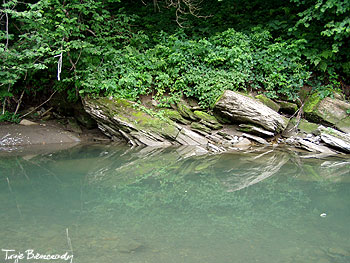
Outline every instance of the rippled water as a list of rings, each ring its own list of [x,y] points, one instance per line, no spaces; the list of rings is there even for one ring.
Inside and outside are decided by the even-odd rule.
[[[297,262],[350,263],[350,158],[334,158],[321,160],[304,158],[302,153],[269,149],[213,155],[192,156],[193,149],[188,147],[160,149],[149,148],[139,149],[108,145],[87,145],[52,153],[0,156],[0,249],[11,249],[23,253],[30,248],[41,254],[74,254],[73,262],[88,263],[92,262],[105,263],[150,262],[154,263],[193,262],[291,263]],[[15,259],[6,259],[5,251],[0,251],[0,263],[14,263]],[[70,262],[63,260],[23,260],[18,262]]]

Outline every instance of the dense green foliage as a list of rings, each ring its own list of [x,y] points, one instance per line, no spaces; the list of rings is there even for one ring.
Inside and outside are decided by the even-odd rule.
[[[333,0],[304,1],[300,0],[281,1],[273,0],[262,1],[222,0],[207,0],[202,2],[200,11],[198,4],[193,1],[182,2],[181,11],[169,1],[159,2],[155,13],[153,3],[133,1],[124,4],[118,0],[98,1],[69,1],[51,0],[27,1],[7,0],[0,5],[0,98],[4,114],[7,106],[12,111],[19,102],[18,97],[25,90],[25,97],[48,94],[55,90],[65,90],[71,100],[77,99],[79,95],[111,95],[136,100],[143,94],[152,94],[165,102],[183,95],[197,99],[203,107],[209,107],[224,89],[253,90],[266,93],[269,97],[295,100],[301,87],[311,85],[316,89],[324,90],[340,88],[342,83],[348,83],[350,74],[349,40],[350,32],[350,5],[347,1]],[[195,5],[195,15],[185,15],[185,11],[190,11],[191,4]]]
[[[276,97],[278,93],[289,99],[295,99],[296,91],[303,85],[310,75],[300,56],[303,46],[301,41],[292,41],[284,42],[276,41],[272,42],[270,32],[257,28],[247,34],[230,29],[214,35],[207,39],[189,40],[182,31],[172,35],[167,35],[161,31],[158,43],[150,48],[141,49],[137,46],[131,45],[117,51],[109,57],[108,62],[95,68],[91,67],[87,78],[82,81],[83,87],[79,92],[84,93],[95,93],[102,92],[106,95],[114,95],[136,100],[140,95],[155,91],[158,98],[162,98],[164,94],[170,92],[174,97],[183,95],[198,99],[204,107],[210,106],[224,89],[247,89],[266,90],[271,97]]]

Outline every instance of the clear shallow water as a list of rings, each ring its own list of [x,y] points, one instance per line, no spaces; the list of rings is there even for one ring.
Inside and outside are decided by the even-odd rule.
[[[218,155],[191,156],[192,148],[145,149],[134,149],[118,146],[89,145],[47,154],[0,157],[0,249],[12,249],[23,252],[30,248],[41,254],[61,254],[73,248],[74,262],[86,263],[95,262],[117,263],[138,262],[223,262],[302,263],[318,262],[346,263],[350,261],[350,159],[335,158],[320,160],[303,158],[303,154],[268,149],[246,153],[230,153]],[[0,251],[0,262],[14,262],[14,260],[5,260],[5,252]],[[23,260],[21,262],[62,262],[67,261]]]

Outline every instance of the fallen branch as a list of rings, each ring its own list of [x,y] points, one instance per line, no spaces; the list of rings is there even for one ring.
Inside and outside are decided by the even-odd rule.
[[[301,120],[301,116],[303,112],[303,109],[305,102],[301,104],[301,106],[298,111],[297,111],[288,119],[292,119],[296,114],[296,124],[291,128],[286,132],[291,132],[292,130],[297,128],[299,125]]]
[[[41,116],[44,116],[48,113],[54,108],[52,107],[51,107],[43,113],[42,112]]]
[[[18,111],[22,101],[23,96],[25,91],[23,90],[21,95],[18,101],[16,109],[14,113],[14,115],[16,115]]]
[[[36,107],[32,110],[20,117],[21,118],[23,118],[36,110],[45,104],[52,99],[53,95],[58,91],[54,91],[48,99],[38,106]]]
[[[8,14],[7,12],[5,13],[6,19],[6,40],[5,51],[9,50],[8,49],[9,39],[9,21]],[[5,0],[4,3],[5,5]]]

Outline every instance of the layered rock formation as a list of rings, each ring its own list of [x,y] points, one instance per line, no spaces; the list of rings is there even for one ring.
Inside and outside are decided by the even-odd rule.
[[[311,121],[333,126],[339,130],[346,133],[350,133],[350,104],[342,100],[338,96],[332,97],[334,98],[328,97],[321,99],[318,94],[314,94],[308,98],[305,104],[304,109],[305,115],[307,119]]]
[[[232,122],[241,123],[250,123],[255,124],[262,127],[267,130],[275,133],[279,133],[283,131],[286,127],[289,120],[280,115],[275,111],[265,105],[261,102],[250,97],[239,93],[228,90],[226,90],[216,103],[214,109],[217,112],[232,120]]]
[[[341,152],[350,153],[350,141],[348,132],[350,128],[346,123],[350,117],[347,112],[350,108],[350,104],[340,100],[331,98],[319,99],[317,103],[306,102],[305,107],[306,116],[310,119],[321,119],[320,122],[328,124],[333,123],[338,130],[331,130],[315,123],[309,122],[298,117],[289,119],[281,115],[271,108],[285,112],[296,113],[296,104],[279,102],[280,107],[276,107],[275,102],[261,96],[254,98],[237,92],[226,90],[217,101],[213,108],[214,114],[200,110],[197,104],[192,105],[185,101],[180,101],[170,109],[152,108],[123,99],[107,98],[84,98],[83,103],[85,110],[97,121],[99,129],[114,140],[122,139],[135,146],[142,145],[160,147],[175,145],[188,145],[203,146],[203,151],[222,152],[228,149],[246,148],[254,144],[266,146],[280,143],[284,143],[313,152],[332,155]],[[274,139],[276,135],[281,135],[286,139]],[[331,118],[330,112],[334,113]]]

